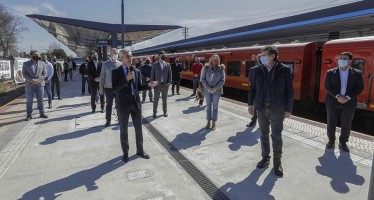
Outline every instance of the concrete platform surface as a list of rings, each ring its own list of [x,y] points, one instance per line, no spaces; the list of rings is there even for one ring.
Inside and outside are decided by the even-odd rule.
[[[38,119],[38,111],[34,110],[34,120],[25,122],[25,99],[21,98],[0,109],[0,200],[26,199],[117,199],[136,200],[157,199],[172,200],[176,199],[191,200],[218,199],[200,186],[196,176],[189,174],[188,169],[183,168],[185,162],[191,162],[207,179],[202,178],[202,182],[210,181],[224,194],[230,199],[257,199],[261,200],[274,199],[286,200],[293,199],[322,199],[367,200],[374,147],[373,138],[353,133],[349,143],[351,154],[336,150],[325,150],[326,136],[325,125],[294,117],[286,120],[283,135],[284,144],[282,161],[285,174],[281,179],[275,176],[272,169],[272,162],[267,169],[256,169],[256,163],[261,159],[260,134],[258,127],[246,128],[249,118],[245,104],[221,98],[216,131],[205,129],[205,106],[201,107],[189,96],[190,90],[182,89],[181,95],[169,96],[168,101],[168,109],[169,117],[163,117],[161,100],[159,106],[159,115],[156,119],[152,118],[152,103],[146,102],[143,106],[144,126],[143,124],[144,149],[151,156],[151,160],[144,160],[135,155],[135,134],[131,122],[129,128],[130,162],[124,164],[120,159],[122,154],[119,139],[119,128],[114,113],[111,127],[104,128],[105,114],[99,112],[92,115],[88,95],[81,96],[81,87],[80,76],[76,73],[73,81],[63,83],[62,93],[63,99],[53,101],[53,108],[47,111],[48,119]],[[185,160],[177,160],[173,152],[180,152]],[[165,138],[167,142],[160,142],[159,137]],[[156,136],[155,131],[163,136]]]

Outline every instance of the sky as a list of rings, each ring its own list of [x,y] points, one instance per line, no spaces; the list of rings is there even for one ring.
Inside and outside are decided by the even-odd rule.
[[[269,0],[265,1],[259,0],[155,0],[125,0],[125,24],[164,25],[176,25],[189,27],[188,37],[192,37],[243,26],[285,17],[350,3],[357,2],[360,0]],[[54,42],[58,43],[64,48],[68,55],[75,56],[76,54],[70,50],[51,35],[47,31],[25,16],[28,14],[37,14],[101,22],[121,24],[121,0],[0,0],[0,3],[6,6],[9,11],[16,15],[20,16],[28,31],[23,32],[20,43],[17,45],[19,50],[28,52],[32,48],[44,53],[49,45]],[[139,49],[183,39],[182,29],[178,29],[144,42],[133,45],[133,49]]]

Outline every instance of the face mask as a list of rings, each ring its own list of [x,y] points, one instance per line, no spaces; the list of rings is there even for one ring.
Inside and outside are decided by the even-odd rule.
[[[53,62],[56,62],[56,59],[52,59]]]
[[[161,56],[161,60],[165,60],[165,56]]]
[[[111,56],[112,60],[116,60],[118,58],[118,54],[114,54]]]
[[[32,59],[36,61],[39,60],[39,56],[35,55],[31,57],[33,58]]]
[[[269,57],[267,56],[261,56],[260,59],[262,64],[267,65],[269,62]]]
[[[147,64],[148,64],[151,62],[149,61],[144,62]]]
[[[92,59],[95,61],[97,61],[97,57],[95,55]]]
[[[348,60],[346,60],[338,59],[338,64],[340,68],[343,68],[348,65]]]

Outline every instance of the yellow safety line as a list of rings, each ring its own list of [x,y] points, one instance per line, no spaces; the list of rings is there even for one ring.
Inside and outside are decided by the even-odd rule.
[[[9,102],[6,104],[0,107],[0,109],[1,109],[6,106],[12,103],[20,98],[24,96],[23,94],[22,96],[15,99],[10,102]]]

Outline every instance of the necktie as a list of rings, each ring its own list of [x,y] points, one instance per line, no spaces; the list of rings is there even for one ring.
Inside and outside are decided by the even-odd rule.
[[[133,96],[135,95],[134,92],[133,83],[135,78],[133,78],[132,81],[130,80],[131,87],[131,91]],[[127,76],[127,74],[129,71],[129,70],[126,66],[125,70],[126,68],[125,72],[125,76]]]

